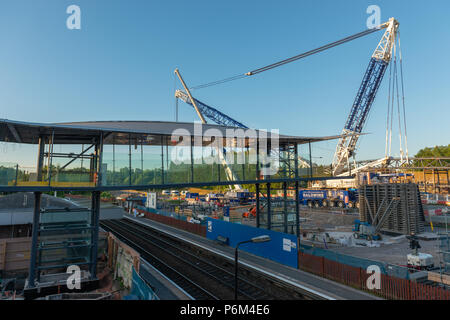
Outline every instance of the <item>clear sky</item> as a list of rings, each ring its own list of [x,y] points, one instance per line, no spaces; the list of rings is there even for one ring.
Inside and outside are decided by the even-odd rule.
[[[160,120],[173,121],[175,117],[174,89],[180,87],[172,71],[178,66],[188,85],[192,86],[242,73],[320,46],[366,29],[368,5],[379,5],[382,22],[394,16],[400,23],[405,83],[409,152],[414,155],[421,147],[449,144],[450,100],[450,2],[446,0],[412,1],[407,0],[385,1],[344,0],[316,1],[243,1],[193,0],[189,1],[99,0],[1,0],[0,8],[0,118],[36,122],[55,122],[101,120]],[[382,35],[378,32],[368,36],[282,67],[248,78],[192,92],[196,97],[253,128],[279,129],[281,133],[305,136],[320,136],[340,134],[370,58]],[[388,79],[386,75],[364,131],[372,134],[361,138],[357,159],[372,159],[384,156]],[[81,30],[69,30],[66,25],[68,6],[73,4],[81,7]],[[312,147],[315,156],[329,160],[335,150],[336,140]],[[180,121],[198,120],[192,108],[180,102]],[[393,154],[399,154],[394,144]]]

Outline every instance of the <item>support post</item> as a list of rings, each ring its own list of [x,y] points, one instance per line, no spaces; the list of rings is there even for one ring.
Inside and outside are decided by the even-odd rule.
[[[267,213],[268,217],[267,218],[267,229],[270,230],[271,230],[271,184],[269,183],[266,184],[267,198]]]
[[[163,136],[161,136],[161,166],[162,164],[161,171],[162,169],[161,176],[162,174],[161,183],[163,184],[165,183],[164,172],[164,143]]]
[[[260,228],[260,184],[258,183],[255,185],[256,189],[256,227],[259,228]]]
[[[17,164],[16,164],[15,179],[15,186],[17,186],[18,178],[19,165]]]
[[[102,165],[103,159],[103,144],[104,140],[103,133],[101,133],[99,142],[96,146],[97,162],[98,162],[97,167],[97,182],[96,186],[102,186],[103,172],[102,174],[103,167],[103,163]]]
[[[37,177],[37,181],[39,182],[43,180],[42,177],[42,170],[44,161],[45,141],[45,137],[43,136],[39,136],[38,156],[37,165],[37,174],[36,172]]]
[[[312,161],[311,146],[311,142],[310,140],[308,144],[309,146],[309,157],[310,171],[309,169],[310,174],[310,178],[314,177],[313,176],[313,168]]]
[[[51,144],[49,144],[49,148],[48,155],[49,159],[48,164],[49,162],[48,169],[48,184],[50,187],[51,183],[52,174],[51,170],[53,157],[54,137],[54,129],[52,132],[51,140]]]
[[[259,171],[260,171],[259,166],[260,161],[259,150],[260,149],[259,144],[259,138],[257,138],[256,153],[256,167],[255,165],[256,171],[256,180],[260,180],[260,176]]]
[[[283,185],[283,191],[284,213],[284,233],[288,233],[288,220],[287,203],[287,182],[283,182],[282,187]]]
[[[34,211],[33,215],[32,236],[31,250],[30,259],[29,276],[28,281],[28,288],[35,288],[36,266],[37,253],[38,245],[38,238],[40,219],[41,197],[42,192],[34,192]]]
[[[99,226],[100,206],[100,191],[92,191],[91,206],[91,224],[92,228],[91,241],[91,252],[90,259],[91,257],[90,266],[90,271],[91,279],[94,280],[97,278],[96,270],[97,272],[97,263],[98,241]]]
[[[190,136],[190,147],[191,165],[191,169],[190,167],[191,173],[191,183],[195,182],[194,181],[194,155],[193,151],[194,137],[192,136]]]
[[[132,176],[131,172],[132,168],[131,151],[131,134],[129,134],[129,184],[131,187],[132,183]]]
[[[299,200],[299,182],[297,181],[295,181],[295,201],[296,219],[296,234],[298,238],[298,243],[300,240],[300,219]]]

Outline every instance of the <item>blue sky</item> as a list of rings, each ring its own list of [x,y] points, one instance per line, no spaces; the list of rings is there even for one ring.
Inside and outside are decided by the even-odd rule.
[[[300,53],[364,30],[368,16],[365,9],[372,4],[380,6],[382,22],[394,16],[400,23],[404,67],[409,151],[414,154],[423,147],[450,143],[449,125],[450,51],[450,2],[446,0],[414,1],[373,1],[353,0],[331,1],[238,1],[194,0],[190,1],[60,0],[1,0],[0,5],[0,118],[38,122],[54,122],[100,120],[175,120],[174,89],[180,87],[172,71],[178,66],[187,83],[192,86],[242,73]],[[192,92],[194,96],[253,128],[280,129],[280,133],[306,136],[320,136],[340,134],[370,58],[382,35],[378,32],[352,42],[256,76]],[[372,159],[384,156],[388,80],[385,76],[364,131],[372,134],[362,137],[357,159]],[[81,30],[70,30],[66,28],[67,8],[71,3],[81,7]],[[314,156],[329,160],[334,152],[336,141],[313,145]],[[180,102],[180,121],[197,121],[197,116],[189,106]],[[398,146],[393,145],[393,155],[398,154]]]

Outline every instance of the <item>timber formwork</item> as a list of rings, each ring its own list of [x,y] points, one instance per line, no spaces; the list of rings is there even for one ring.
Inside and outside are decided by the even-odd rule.
[[[393,184],[378,184],[362,186],[359,190],[360,220],[371,224],[374,226],[380,226],[381,231],[397,233],[409,235],[412,233],[418,234],[424,232],[424,227],[425,219],[418,186],[411,183],[405,184],[395,183]]]

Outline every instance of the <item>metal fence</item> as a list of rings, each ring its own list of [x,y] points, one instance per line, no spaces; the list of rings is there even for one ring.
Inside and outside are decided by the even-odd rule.
[[[365,269],[344,264],[321,257],[299,251],[298,256],[298,263],[299,269],[342,283],[360,290],[366,291],[386,299],[407,300],[450,300],[450,291],[440,287],[436,287],[419,283],[406,279],[401,279],[384,274],[380,274],[380,285],[379,289],[368,289],[367,282],[371,274],[367,273]]]
[[[361,268],[365,270],[370,266],[377,265],[380,269],[381,273],[398,278],[405,279],[409,279],[409,272],[408,268],[384,262],[343,254],[332,250],[328,250],[320,248],[309,246],[304,244],[300,244],[300,248],[302,252],[307,253],[314,256],[323,257],[329,260],[358,268]]]

